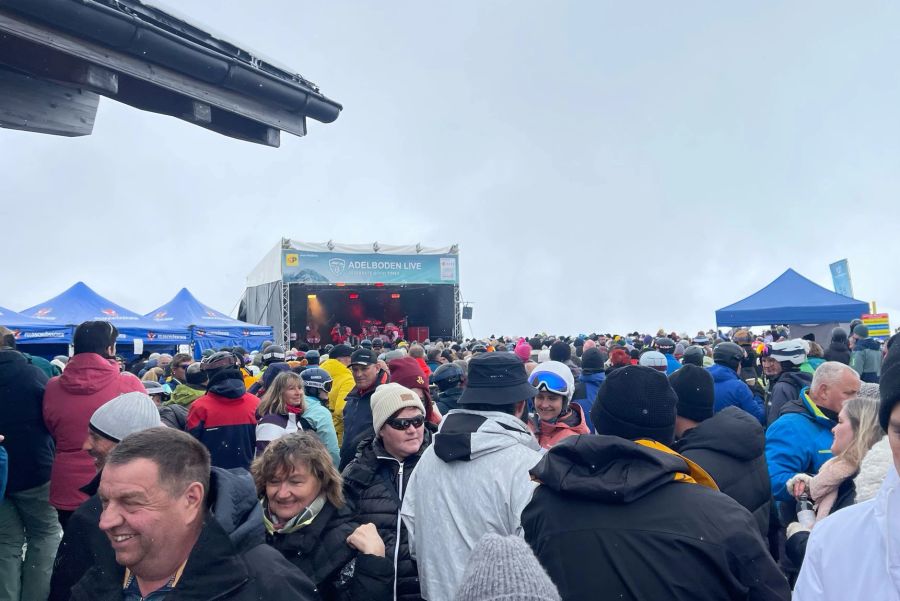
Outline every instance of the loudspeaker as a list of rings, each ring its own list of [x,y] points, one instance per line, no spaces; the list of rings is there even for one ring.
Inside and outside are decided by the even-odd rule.
[[[471,320],[473,316],[473,308],[468,306],[462,308],[462,319],[467,320]]]

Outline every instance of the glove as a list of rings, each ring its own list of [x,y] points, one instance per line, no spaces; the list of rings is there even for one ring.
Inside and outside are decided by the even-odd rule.
[[[798,522],[791,522],[788,526],[786,530],[786,537],[788,539],[798,532],[811,532],[810,528],[805,527]]]
[[[786,482],[786,487],[789,494],[795,497],[799,495],[795,493],[795,485],[801,483],[804,485],[805,491],[809,494],[811,475],[803,473],[797,473]]]

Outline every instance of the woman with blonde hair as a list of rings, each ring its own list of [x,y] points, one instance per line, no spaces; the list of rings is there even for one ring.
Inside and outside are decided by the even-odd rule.
[[[323,404],[317,393],[318,389],[306,391],[306,384],[301,376],[291,371],[284,371],[278,374],[263,396],[257,409],[258,422],[256,428],[256,455],[261,454],[271,442],[287,434],[300,431],[314,432],[322,442],[337,465],[339,458],[339,447],[331,413]]]
[[[327,450],[318,438],[309,432],[295,432],[274,440],[254,461],[251,470],[262,508],[267,542],[315,583],[323,601],[351,601],[367,599],[386,601],[392,598],[393,568],[391,560],[385,557],[385,546],[374,525],[370,523],[360,525],[353,518],[353,512],[345,503],[341,478]]]

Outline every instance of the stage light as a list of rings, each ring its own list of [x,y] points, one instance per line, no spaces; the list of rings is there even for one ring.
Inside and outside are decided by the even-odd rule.
[[[339,287],[343,287],[347,285],[346,284],[342,282],[337,282],[339,283],[335,283],[335,286]]]
[[[393,293],[390,295],[391,299],[398,299],[400,298],[400,294],[398,293]]]
[[[384,287],[384,283],[374,283],[374,286],[377,287]]]
[[[307,297],[309,299],[316,299],[317,297],[317,295],[315,294],[308,294]]]
[[[359,298],[359,294],[357,293],[350,293],[349,295],[349,299],[352,300],[358,300]]]

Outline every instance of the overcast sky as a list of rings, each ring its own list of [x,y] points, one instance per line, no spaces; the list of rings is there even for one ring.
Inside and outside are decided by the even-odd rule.
[[[459,245],[462,296],[475,304],[474,334],[675,329],[693,331],[715,325],[714,311],[761,288],[789,267],[831,289],[828,263],[848,257],[856,296],[887,310],[899,306],[900,279],[890,276],[891,257],[900,254],[897,199],[900,184],[900,94],[900,4],[892,2],[482,2],[349,2],[192,0],[177,3],[179,13],[302,74],[345,108],[333,125],[311,121],[305,139],[283,134],[279,150],[236,141],[175,119],[148,113],[103,98],[92,136],[71,139],[0,129],[0,214],[6,247],[0,304],[21,311],[81,280],[125,307],[144,313],[169,300],[183,285],[220,311],[234,310],[249,272],[282,236],[312,242]]]

